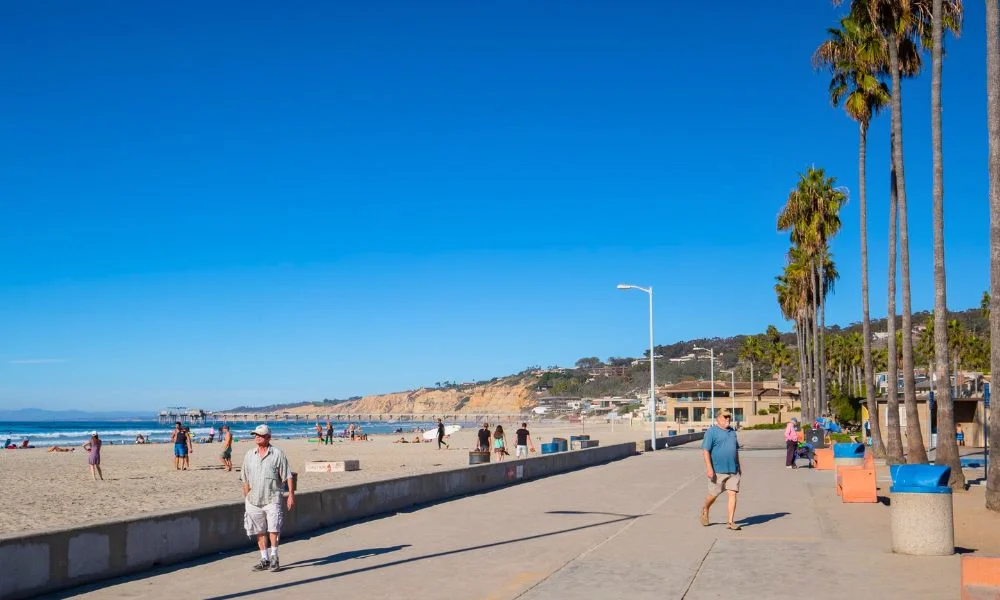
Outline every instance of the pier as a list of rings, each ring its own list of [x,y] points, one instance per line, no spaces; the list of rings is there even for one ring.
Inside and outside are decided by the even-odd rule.
[[[368,413],[346,412],[317,410],[309,413],[259,412],[205,412],[202,422],[303,422],[326,421],[349,422],[353,421],[402,423],[417,422],[433,422],[439,418],[448,423],[495,423],[539,421],[541,416],[530,413]]]

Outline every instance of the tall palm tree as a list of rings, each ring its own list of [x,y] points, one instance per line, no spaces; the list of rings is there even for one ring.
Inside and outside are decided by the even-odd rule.
[[[754,399],[754,364],[763,360],[764,354],[764,350],[758,337],[751,335],[745,339],[738,353],[739,359],[745,360],[749,363],[750,369],[751,399]],[[756,414],[756,402],[752,405],[753,413]]]
[[[896,254],[897,210],[897,199],[896,172],[893,164],[890,169],[890,202],[888,248],[888,284],[887,321],[887,395],[886,412],[887,434],[885,442],[886,446],[886,459],[889,464],[900,464],[905,462],[901,437],[898,394],[898,365],[896,343],[896,274],[897,258]]]
[[[945,320],[947,315],[946,284],[944,249],[942,112],[941,85],[944,15],[944,0],[932,0],[932,28],[931,50],[932,60],[931,101],[933,172],[933,227],[934,233],[933,250],[935,298],[934,320],[936,325],[934,339],[938,435],[936,463],[950,465],[951,471],[949,483],[954,488],[964,488],[965,480],[960,461],[956,435],[954,408],[949,381],[947,358],[948,341]],[[961,25],[953,24],[953,32]],[[958,9],[960,22],[961,8],[960,3]]]
[[[810,340],[809,319],[810,271],[800,250],[793,247],[789,250],[787,263],[783,273],[776,278],[775,290],[782,313],[786,319],[794,321],[797,341],[800,381],[800,401],[804,420],[811,420],[816,416],[813,410],[812,394],[810,386],[810,368],[807,354]]]
[[[890,102],[888,86],[884,83],[885,64],[884,45],[872,22],[865,13],[858,13],[857,17],[850,16],[841,20],[839,29],[828,29],[829,39],[819,47],[814,55],[814,65],[828,67],[832,75],[829,90],[831,102],[835,106],[843,103],[846,113],[859,124],[859,197],[863,328],[865,393],[875,454],[880,457],[886,456],[879,423],[871,355],[871,329],[869,303],[867,224],[866,167],[867,136],[871,120]]]
[[[991,350],[990,355],[991,374],[1000,374],[1000,9],[996,0],[986,0],[986,54],[989,157],[990,239],[991,258],[990,313]],[[992,460],[987,473],[986,508],[1000,512],[1000,461]],[[990,436],[988,442],[992,448],[1000,448],[1000,410],[992,407],[989,418]]]

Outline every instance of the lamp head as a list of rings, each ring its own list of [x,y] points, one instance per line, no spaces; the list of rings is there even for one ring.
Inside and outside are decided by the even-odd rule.
[[[624,284],[618,284],[616,287],[621,290],[630,289],[635,286]]]

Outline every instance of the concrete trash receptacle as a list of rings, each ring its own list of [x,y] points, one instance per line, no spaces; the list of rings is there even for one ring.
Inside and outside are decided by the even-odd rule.
[[[490,451],[469,451],[469,460],[468,464],[471,465],[485,464],[490,462]]]
[[[864,463],[865,449],[865,445],[861,443],[837,443],[833,445],[834,467],[841,466],[862,466]]]
[[[557,443],[542,443],[541,446],[541,455],[551,454],[559,452],[559,447]]]
[[[554,437],[551,443],[556,444],[558,452],[563,452],[568,451],[569,447],[567,439],[564,438]]]
[[[915,465],[900,465],[896,471],[891,491],[890,516],[893,553],[930,556],[935,555],[950,555],[954,553],[954,532],[952,491],[948,484],[950,468],[944,465]]]

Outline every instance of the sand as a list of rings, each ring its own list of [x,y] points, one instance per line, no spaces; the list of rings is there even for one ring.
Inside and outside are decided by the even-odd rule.
[[[188,508],[221,501],[239,502],[242,498],[238,469],[253,442],[242,440],[234,444],[232,473],[224,471],[219,461],[222,444],[196,444],[191,457],[191,471],[176,471],[173,465],[173,446],[168,444],[103,446],[102,465],[105,481],[93,481],[87,463],[87,454],[80,448],[71,453],[48,452],[46,448],[0,451],[0,489],[5,497],[4,510],[0,511],[0,534],[50,529],[136,516],[146,513]],[[476,445],[475,428],[467,428],[448,439],[450,449],[438,451],[436,443],[406,444],[393,443],[400,435],[371,436],[367,442],[336,441],[333,445],[325,446],[299,439],[277,439],[272,442],[286,452],[293,470],[298,472],[298,490],[306,491],[468,466],[468,452]],[[637,422],[635,428],[619,424],[613,434],[608,424],[586,424],[586,431],[605,444],[643,439],[646,434]],[[305,473],[305,461],[358,459],[361,467],[359,471],[343,473]],[[583,432],[580,425],[553,425],[531,424],[532,436],[536,449],[555,435],[564,437]],[[509,440],[517,427],[504,424]],[[411,440],[418,434],[410,433],[404,437]]]

